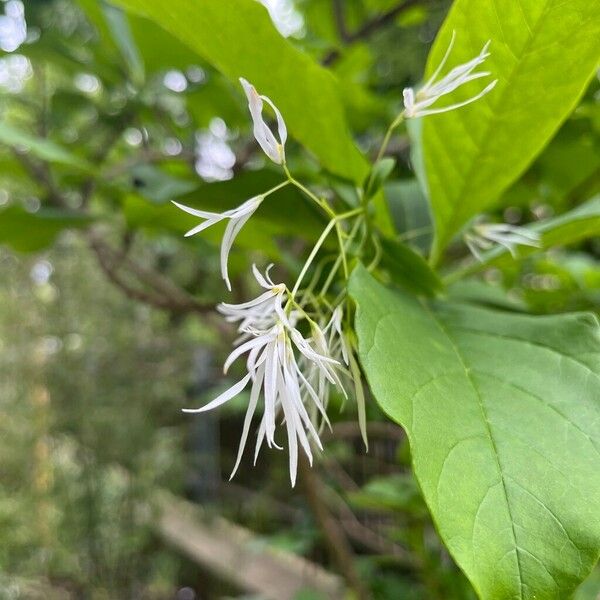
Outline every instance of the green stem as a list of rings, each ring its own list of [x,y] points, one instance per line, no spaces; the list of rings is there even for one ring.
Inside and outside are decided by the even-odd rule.
[[[352,217],[362,212],[363,208],[358,208],[347,212],[334,216],[328,224],[317,241],[301,271],[290,295],[294,297],[297,292],[302,281],[307,271],[325,240],[333,228],[337,225],[339,221]]]
[[[286,180],[281,183],[261,194],[263,197],[267,197],[269,195],[290,184],[291,182],[288,180]]]
[[[320,297],[324,297],[328,290],[340,266],[341,262],[341,256],[338,256],[328,275],[328,276],[320,292]],[[345,249],[349,248],[349,247],[357,233],[359,229],[363,219],[357,219],[357,220],[346,241]]]
[[[393,121],[388,128],[386,132],[377,156],[375,163],[379,162],[383,157],[388,146],[392,135],[395,129],[403,122],[404,118],[404,112],[401,112]]]
[[[336,225],[336,220],[332,219],[322,233],[312,250],[300,273],[291,293],[291,296],[294,297],[297,292],[302,281],[307,271],[319,250],[322,245],[327,237],[332,228]]]
[[[283,167],[289,183],[290,183],[296,187],[317,204],[321,209],[325,211],[327,215],[331,218],[335,218],[336,214],[335,213],[324,200],[320,199],[317,195],[312,192],[305,186],[303,184],[293,177],[286,164],[284,163]]]

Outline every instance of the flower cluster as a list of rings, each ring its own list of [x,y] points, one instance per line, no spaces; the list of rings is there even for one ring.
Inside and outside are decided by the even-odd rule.
[[[321,399],[322,382],[342,386],[336,370],[340,363],[329,356],[323,333],[318,326],[299,310],[294,308],[285,285],[274,283],[267,272],[263,276],[254,265],[253,272],[259,285],[266,290],[254,300],[240,304],[219,304],[218,309],[229,322],[237,323],[240,335],[233,350],[224,364],[224,373],[239,358],[246,354],[246,376],[205,406],[197,409],[185,409],[185,412],[204,412],[224,404],[242,391],[251,383],[250,399],[245,418],[236,462],[231,477],[233,477],[239,466],[247,440],[251,424],[259,403],[259,397],[263,397],[263,413],[260,421],[255,449],[255,462],[264,441],[271,448],[280,448],[275,440],[276,421],[281,416],[286,428],[291,484],[295,485],[299,445],[312,465],[311,441],[322,450],[318,432],[309,413],[312,407],[327,421],[326,409]],[[306,339],[297,327],[300,321],[308,321],[313,336]],[[310,365],[310,373],[306,377],[297,356],[301,359],[303,366]]]

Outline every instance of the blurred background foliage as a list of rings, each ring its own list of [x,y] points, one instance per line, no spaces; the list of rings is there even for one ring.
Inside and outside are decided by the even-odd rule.
[[[154,22],[98,0],[11,0],[0,2],[0,274],[0,598],[236,598],[251,592],[167,541],[160,525],[160,495],[164,491],[202,506],[212,520],[218,515],[253,532],[257,549],[266,547],[301,556],[341,576],[356,598],[469,599],[475,596],[439,541],[410,471],[404,436],[369,403],[371,449],[364,454],[351,406],[333,413],[334,426],[322,461],[295,491],[288,489],[285,456],[266,453],[253,470],[249,458],[235,482],[225,483],[236,452],[246,398],[242,396],[218,415],[184,416],[179,408],[198,405],[227,385],[218,370],[233,335],[212,314],[212,306],[224,296],[218,274],[218,226],[188,240],[181,236],[195,220],[171,206],[170,199],[222,211],[278,183],[281,177],[264,159],[252,138],[244,97],[218,65],[206,61]],[[363,153],[372,154],[399,105],[402,87],[420,80],[430,44],[450,5],[446,0],[264,0],[274,25],[291,45],[332,71],[351,128]],[[497,216],[512,224],[526,223],[561,213],[593,197],[600,189],[600,106],[598,81],[594,81],[582,102],[534,164],[503,197]],[[536,253],[518,265],[502,260],[451,293],[473,301],[518,310],[525,306],[538,314],[600,307],[600,241],[592,238],[569,249]],[[291,188],[261,207],[254,220],[241,233],[230,261],[236,299],[246,298],[251,291],[245,275],[252,260],[277,259],[284,271],[297,269],[302,254],[323,228],[321,217]],[[430,244],[431,228],[426,202],[413,172],[407,135],[397,135],[390,148],[398,163],[385,188],[386,202],[401,238],[420,249]],[[287,153],[294,172],[316,185],[328,183],[344,198],[352,186],[337,174],[321,171],[315,158],[291,142]],[[581,599],[598,597],[600,584],[594,576],[580,590]],[[308,588],[295,596],[309,600],[323,596]],[[260,43],[250,30],[240,44]],[[461,256],[465,249],[456,243],[448,252]],[[332,537],[343,542],[337,552],[331,548]]]

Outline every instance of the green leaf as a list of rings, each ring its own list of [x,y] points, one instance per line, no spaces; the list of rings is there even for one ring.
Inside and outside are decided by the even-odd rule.
[[[332,75],[280,35],[273,25],[266,9],[254,0],[204,0],[201,4],[182,0],[172,0],[166,4],[161,0],[115,0],[117,4],[153,20],[214,66],[237,85],[239,76],[245,77],[262,93],[270,97],[280,110],[293,136],[316,155],[327,169],[336,174],[360,183],[367,173],[367,164],[355,145],[349,133],[337,83]]]
[[[366,197],[371,198],[375,192],[377,192],[388,178],[392,172],[396,164],[395,158],[387,157],[378,161],[373,167],[367,178]]]
[[[10,206],[0,212],[0,244],[7,244],[15,250],[21,252],[33,252],[41,250],[51,245],[59,233],[65,229],[86,227],[94,220],[90,217],[66,211],[53,209],[42,209],[35,213],[30,213],[17,206]]]
[[[0,123],[0,143],[7,145],[11,147],[24,150],[45,161],[67,165],[82,170],[89,171],[93,168],[87,161],[71,153],[59,145],[49,140],[33,136],[6,123]]]
[[[396,230],[401,233],[400,238],[418,247],[423,253],[427,253],[431,245],[433,228],[428,203],[419,183],[416,179],[389,182],[384,187],[385,194]]]
[[[144,65],[134,39],[127,16],[119,9],[101,0],[101,5],[102,11],[110,32],[128,68],[133,80],[139,85],[143,83],[144,77]]]
[[[447,47],[453,30],[457,31],[457,41],[447,68],[451,68],[474,57],[487,40],[491,40],[490,53],[485,68],[499,79],[497,86],[482,99],[469,106],[436,116],[425,118],[423,125],[423,140],[426,170],[436,229],[433,257],[436,261],[452,236],[474,215],[493,205],[505,189],[520,175],[553,135],[575,106],[598,67],[600,27],[600,3],[587,0],[531,0],[482,2],[478,0],[456,0],[430,54],[427,71],[431,73],[439,63]],[[453,92],[451,102],[464,100],[482,86],[477,82]]]
[[[578,589],[574,597],[574,600],[598,600],[600,593],[600,568],[597,568],[591,575]]]
[[[535,317],[462,305],[418,302],[413,296],[389,291],[359,266],[352,275],[350,291],[358,306],[356,320],[360,358],[376,399],[386,413],[406,429],[410,441],[415,474],[440,533],[450,552],[484,600],[567,598],[597,563],[600,546],[600,329],[596,317],[586,314]]]
[[[274,228],[271,232],[288,234],[311,241],[315,241],[327,224],[320,212],[295,188],[288,186],[267,197],[252,219],[270,223]],[[282,176],[272,171],[265,170],[261,171],[244,171],[231,180],[201,185],[197,190],[178,198],[179,202],[196,208],[220,212],[237,207],[244,201],[280,184],[283,180]],[[295,215],[292,220],[289,215]]]
[[[353,506],[360,509],[392,511],[426,516],[426,510],[416,482],[410,473],[399,473],[372,479],[359,490],[349,494],[349,500]]]
[[[443,285],[437,274],[431,268],[423,257],[409,246],[398,241],[381,238],[382,253],[380,265],[387,271],[392,282],[404,289],[428,296],[433,296],[442,289]]]
[[[478,279],[472,278],[461,280],[450,286],[447,289],[449,299],[454,302],[469,303],[497,309],[520,312],[526,312],[528,307],[526,303],[522,299],[511,297],[504,288],[499,285],[486,283]]]

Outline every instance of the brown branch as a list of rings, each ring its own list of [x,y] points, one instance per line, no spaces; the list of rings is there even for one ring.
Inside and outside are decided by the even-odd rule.
[[[127,256],[125,252],[115,250],[93,229],[86,232],[89,246],[94,252],[101,268],[109,280],[130,298],[158,308],[179,314],[186,313],[212,313],[213,306],[200,303],[188,293],[158,271],[139,264]],[[32,178],[47,189],[49,201],[55,206],[69,207],[59,188],[54,185],[48,165],[31,159],[28,155],[14,151],[16,155]],[[95,190],[96,180],[89,178],[83,184],[81,189],[83,205],[85,207]],[[112,144],[107,144],[96,157],[100,163],[108,153]],[[129,281],[132,275],[137,285]]]
[[[354,32],[347,32],[342,12],[341,0],[334,0],[333,9],[337,27],[344,45],[349,45],[368,38],[377,31],[385,27],[390,24],[403,12],[424,1],[422,0],[405,0],[396,6],[366,22]],[[322,64],[328,66],[334,63],[340,57],[340,51],[337,49],[332,49],[322,60]]]
[[[355,593],[359,600],[368,600],[372,597],[355,569],[353,551],[344,531],[338,522],[330,513],[324,501],[324,495],[325,487],[315,471],[311,469],[305,457],[301,456],[299,462],[300,473],[306,499],[323,536],[329,553],[348,585]]]
[[[118,287],[130,298],[164,310],[179,314],[194,312],[204,314],[212,312],[213,306],[200,303],[184,290],[180,288],[169,279],[157,271],[139,264],[122,252],[115,250],[92,229],[87,235],[89,245],[96,255],[100,266],[108,279]],[[132,275],[135,283],[131,282]]]
[[[343,4],[343,0],[332,0],[333,15],[337,30],[341,40],[345,43],[348,43],[349,39],[349,33],[346,26],[344,15]]]

